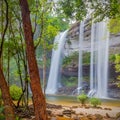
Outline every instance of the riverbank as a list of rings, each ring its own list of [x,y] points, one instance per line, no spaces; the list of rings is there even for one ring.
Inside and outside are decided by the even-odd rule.
[[[103,105],[95,108],[89,105],[83,106],[79,105],[61,104],[54,104],[49,102],[48,104],[47,102],[47,108],[48,120],[120,120],[120,107],[116,107],[104,106]],[[31,105],[29,106],[32,114],[28,117],[23,117],[23,120],[35,120],[34,114],[33,111],[33,105]]]
[[[92,114],[90,115],[99,114],[103,116],[109,115],[107,116],[114,118],[112,117],[116,117],[116,114],[120,112],[120,107],[114,106],[100,105],[102,106],[96,107],[96,108],[91,106],[88,104],[85,106],[81,106],[79,103],[78,105],[72,104],[67,103],[69,104],[62,103],[64,104],[53,103],[57,106],[61,105],[61,106],[64,108],[60,110],[52,109],[52,113],[56,115],[59,115],[62,111],[68,109],[66,110],[71,110],[75,111],[76,114],[80,114],[81,113],[85,115]],[[52,104],[50,101],[49,104]]]

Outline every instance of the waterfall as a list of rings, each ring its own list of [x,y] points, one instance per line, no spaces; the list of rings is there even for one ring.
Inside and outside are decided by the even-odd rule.
[[[79,30],[79,51],[78,49],[79,53],[78,74],[78,87],[75,91],[77,90],[77,94],[80,94],[84,87],[83,74],[83,52],[90,52],[90,89],[88,93],[88,95],[89,97],[94,96],[101,98],[103,97],[107,97],[107,93],[108,75],[108,66],[109,48],[109,33],[107,27],[107,22],[105,21],[101,21],[103,22],[89,24],[88,21],[83,21],[80,23]],[[57,36],[54,41],[54,43],[58,42],[58,47],[55,51],[53,48],[51,63],[50,71],[48,81],[46,90],[46,94],[54,94],[57,92],[59,85],[59,81],[61,73],[61,71],[60,71],[63,55],[63,51],[65,43],[67,39],[66,37],[67,35],[67,31],[65,31]],[[90,28],[90,32],[89,30]]]
[[[80,29],[79,32],[79,60],[78,67],[79,65],[78,70],[78,94],[82,91],[80,91],[82,87],[83,78],[82,71],[82,60],[83,48],[82,49],[83,45],[84,36],[83,38],[84,34],[84,21],[82,21],[79,28]]]
[[[94,95],[96,95],[96,96],[101,98],[103,97],[107,97],[107,91],[108,75],[108,63],[109,47],[109,33],[107,29],[107,25],[106,25],[107,23],[103,21],[104,22],[95,23],[97,24],[92,24],[91,31],[91,54],[90,71],[90,90],[88,94],[89,97],[90,95],[90,97]]]
[[[101,98],[102,97],[107,97],[107,91],[108,75],[108,61],[109,45],[109,33],[107,29],[107,25],[106,25],[107,23],[103,21],[103,22],[98,23],[97,25],[98,29],[97,28],[98,32],[97,30],[98,33],[97,38],[98,36],[97,46],[98,50],[97,48],[97,55],[98,53],[97,58],[97,79],[98,83],[97,88],[97,96]]]
[[[96,33],[95,29],[95,25],[96,24],[92,23],[91,28],[91,48],[90,53],[91,51],[90,64],[90,93],[89,91],[88,96],[94,95],[96,92],[96,70],[95,63],[96,59],[95,50],[95,40],[96,42],[95,35],[95,31]]]
[[[66,39],[67,33],[67,29],[65,32],[61,33],[58,35],[56,37],[54,41],[54,43],[55,45],[57,41],[58,45],[56,50],[54,49],[53,48],[52,55],[51,64],[49,76],[46,90],[46,94],[55,94],[57,92],[58,84],[58,80],[60,77],[59,78],[60,74],[60,67],[62,58],[63,50]]]

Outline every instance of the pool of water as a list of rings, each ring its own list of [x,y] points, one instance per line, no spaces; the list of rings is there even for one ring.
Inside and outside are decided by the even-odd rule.
[[[76,96],[72,96],[60,95],[46,95],[46,98],[47,102],[54,104],[70,105],[79,105],[80,103],[77,99],[77,97]],[[113,106],[120,107],[120,99],[108,98],[102,98],[101,101],[102,101],[102,105],[109,106]]]

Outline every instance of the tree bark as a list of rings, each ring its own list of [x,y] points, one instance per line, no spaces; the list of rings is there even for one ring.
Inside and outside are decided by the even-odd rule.
[[[6,120],[15,120],[15,116],[14,107],[9,91],[9,88],[5,79],[2,68],[2,59],[3,47],[5,39],[5,35],[8,27],[8,6],[9,8],[7,0],[4,0],[6,6],[6,10],[5,19],[6,17],[5,21],[6,19],[5,24],[5,28],[3,28],[3,22],[4,24],[3,18],[3,14],[1,11],[2,16],[2,24],[1,22],[2,27],[2,31],[1,35],[2,39],[1,37],[0,52],[0,89],[2,93],[2,97],[4,105],[4,111]],[[1,10],[2,12],[3,10],[3,1],[1,4]]]
[[[19,0],[20,2],[20,4],[22,15],[23,26],[25,39],[26,44],[26,48],[28,63],[30,78],[30,82],[31,88],[33,95],[33,102],[35,114],[35,119],[38,120],[47,120],[46,105],[45,98],[42,92],[42,87],[41,89],[40,81],[39,72],[36,59],[35,57],[35,53],[33,40],[33,36],[31,23],[30,18],[30,13],[28,4],[27,0]]]
[[[9,86],[8,88],[7,83],[4,77],[4,76],[3,72],[1,68],[1,63],[0,65],[0,86],[2,94],[2,97],[4,104],[5,109],[4,113],[5,111],[5,116],[6,120],[15,120],[14,107],[12,100],[9,93]]]

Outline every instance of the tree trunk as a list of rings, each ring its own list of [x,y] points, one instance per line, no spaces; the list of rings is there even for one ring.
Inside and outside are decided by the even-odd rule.
[[[15,120],[14,109],[13,103],[9,93],[9,86],[8,88],[7,83],[4,77],[4,76],[3,72],[1,68],[1,63],[0,65],[0,86],[2,94],[2,98],[4,103],[5,111],[5,116],[6,120]]]
[[[38,120],[47,120],[46,105],[45,98],[42,92],[42,87],[41,89],[40,81],[39,72],[36,59],[35,57],[35,53],[33,39],[32,28],[30,18],[30,13],[28,4],[27,0],[19,0],[20,2],[20,4],[22,15],[23,26],[25,38],[26,45],[26,49],[27,55],[28,63],[30,78],[30,82],[31,88],[33,95],[33,101],[35,113],[35,119]]]
[[[47,62],[46,55],[46,44],[44,40],[44,44],[43,47],[44,45],[43,56],[43,86],[44,96],[45,94],[46,82],[46,66]]]
[[[2,24],[1,22],[2,28],[1,26],[2,30],[1,35],[2,36],[0,44],[0,89],[2,93],[2,97],[4,105],[4,111],[6,120],[15,120],[14,107],[9,91],[9,88],[5,79],[2,68],[3,66],[2,67],[3,63],[2,65],[2,59],[3,47],[5,39],[4,40],[5,36],[8,26],[8,4],[7,0],[4,0],[6,7],[5,19],[7,21],[4,21],[3,17],[4,19],[4,17],[2,12],[1,12],[2,16],[1,14],[2,18]],[[3,10],[3,3],[1,0],[1,11],[4,11]],[[3,28],[3,23],[5,23],[5,28]]]

